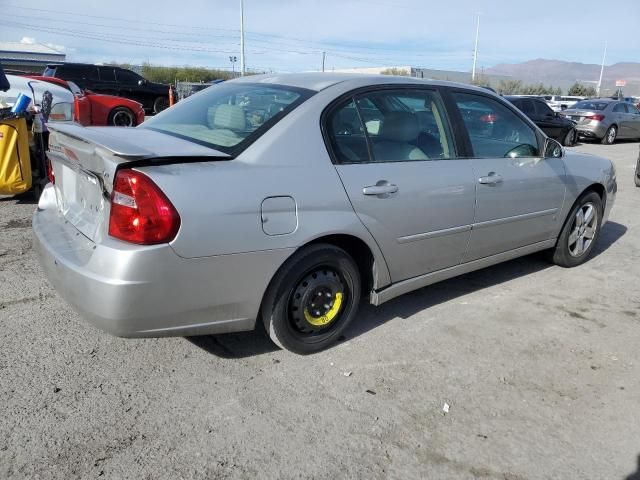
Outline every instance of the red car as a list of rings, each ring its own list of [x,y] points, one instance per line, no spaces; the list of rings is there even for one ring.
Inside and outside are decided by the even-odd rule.
[[[84,126],[117,126],[132,127],[138,125],[144,121],[145,115],[142,104],[129,99],[110,95],[97,94],[88,90],[82,91],[74,82],[52,77],[30,75],[27,77],[55,84],[70,90],[75,96],[74,115],[74,120]]]

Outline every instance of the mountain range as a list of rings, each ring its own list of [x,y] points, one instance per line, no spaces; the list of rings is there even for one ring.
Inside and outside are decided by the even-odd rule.
[[[543,59],[536,59],[530,61],[514,64],[499,64],[492,67],[483,69],[483,74],[508,76],[514,79],[521,80],[526,84],[534,84],[541,83],[562,88],[566,91],[570,86],[577,82],[587,86],[596,86],[600,75],[601,65]],[[605,65],[602,86],[602,95],[611,95],[617,90],[616,80],[625,80],[627,85],[622,88],[625,95],[640,95],[640,63],[630,62],[622,62],[611,65]]]

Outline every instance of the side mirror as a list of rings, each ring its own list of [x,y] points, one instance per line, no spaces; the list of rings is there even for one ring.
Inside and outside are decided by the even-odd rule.
[[[544,150],[544,158],[562,158],[564,155],[564,150],[561,144],[555,140],[551,138],[547,138],[545,141]]]
[[[138,85],[141,86],[145,85],[148,82],[145,79],[141,79],[138,81]]]

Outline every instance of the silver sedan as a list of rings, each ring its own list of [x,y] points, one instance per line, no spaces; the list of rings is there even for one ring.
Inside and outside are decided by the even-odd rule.
[[[295,74],[248,77],[215,85],[183,101],[136,128],[51,126],[50,157],[53,181],[45,188],[32,222],[42,267],[55,288],[91,322],[114,335],[129,337],[207,334],[251,330],[261,321],[275,343],[296,353],[311,353],[333,343],[355,318],[362,296],[376,306],[405,293],[457,275],[542,250],[557,264],[569,268],[586,261],[612,208],[617,190],[615,170],[609,160],[565,151],[508,102],[486,90],[457,84],[398,77],[332,74]]]
[[[564,115],[576,122],[576,130],[580,136],[599,140],[604,144],[612,144],[618,139],[640,139],[640,111],[632,103],[604,98],[597,99],[582,100],[570,108],[564,111]]]

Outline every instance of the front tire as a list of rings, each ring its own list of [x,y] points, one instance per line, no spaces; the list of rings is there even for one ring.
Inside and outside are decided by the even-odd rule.
[[[335,342],[351,322],[356,315],[360,298],[361,282],[357,265],[351,256],[343,250],[335,246],[327,244],[316,244],[304,248],[295,253],[280,269],[272,281],[264,297],[261,309],[261,314],[265,328],[273,342],[282,348],[300,354],[310,354],[324,349]]]
[[[132,127],[136,126],[135,116],[131,110],[125,107],[117,107],[111,111],[108,118],[108,125],[111,126],[128,127]]]
[[[636,187],[640,187],[640,158],[639,158],[637,163],[634,178],[634,180]]]
[[[586,261],[598,239],[600,233],[603,210],[602,200],[597,193],[590,191],[583,194],[575,203],[565,223],[555,246],[551,253],[553,263],[566,268],[574,267]]]
[[[616,139],[617,135],[617,130],[616,126],[612,125],[607,130],[604,136],[601,140],[601,143],[605,145],[610,145],[614,143]]]

